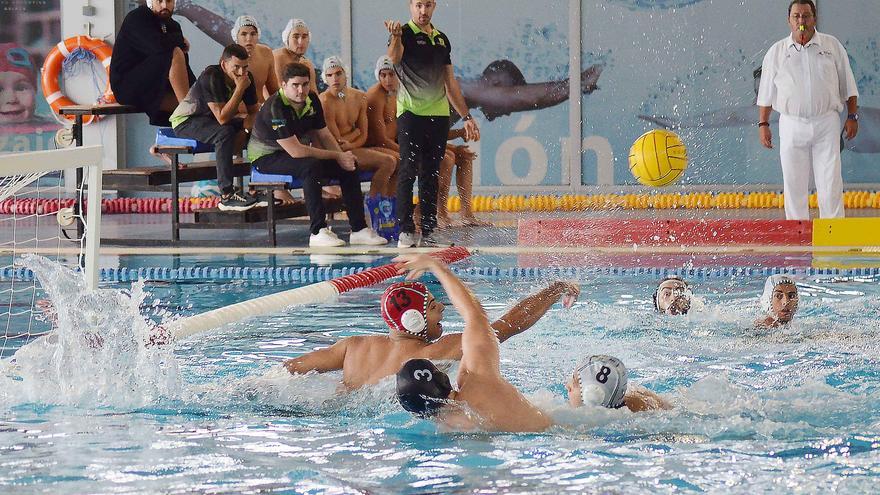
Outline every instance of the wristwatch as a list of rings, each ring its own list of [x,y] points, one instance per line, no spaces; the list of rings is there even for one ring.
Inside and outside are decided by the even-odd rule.
[[[769,122],[765,121],[762,121],[757,124],[758,127],[768,127],[770,126]]]
[[[851,113],[847,115],[847,120],[857,121],[859,120],[859,116],[858,113]]]

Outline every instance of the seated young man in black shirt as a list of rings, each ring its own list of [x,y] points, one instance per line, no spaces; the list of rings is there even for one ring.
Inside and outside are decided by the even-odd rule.
[[[244,129],[251,129],[258,107],[258,102],[253,77],[248,70],[248,54],[245,48],[237,44],[231,44],[224,49],[219,65],[207,66],[172,115],[170,121],[178,136],[212,144],[215,148],[218,184],[222,194],[218,209],[225,211],[245,211],[256,205],[257,201],[254,197],[235,191],[233,184],[233,155],[241,152],[247,137]],[[248,110],[245,118],[238,113],[242,101]]]
[[[283,69],[279,92],[270,96],[259,111],[252,131],[248,149],[248,156],[253,166],[262,173],[292,175],[302,180],[304,197],[311,221],[309,247],[333,247],[345,245],[328,226],[321,194],[322,180],[337,179],[341,187],[346,211],[352,231],[349,243],[364,245],[381,245],[388,242],[367,226],[364,214],[364,205],[355,157],[350,151],[343,152],[326,126],[322,105],[316,93],[310,91],[311,70],[303,64],[293,63]]]

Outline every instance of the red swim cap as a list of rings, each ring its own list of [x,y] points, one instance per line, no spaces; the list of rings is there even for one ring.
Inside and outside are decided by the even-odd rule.
[[[427,329],[427,309],[429,292],[426,286],[419,282],[398,282],[388,287],[383,294],[381,301],[381,307],[382,315],[387,324],[393,329],[415,335],[424,336]]]
[[[33,59],[27,50],[14,43],[2,43],[0,46],[0,72],[15,72],[25,76],[31,84],[35,84],[36,80],[36,69],[33,62]]]

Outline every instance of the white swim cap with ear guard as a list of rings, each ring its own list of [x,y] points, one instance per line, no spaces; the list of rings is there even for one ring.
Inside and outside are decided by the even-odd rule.
[[[765,312],[770,313],[772,310],[772,299],[773,293],[776,287],[783,284],[787,284],[796,285],[794,280],[787,275],[780,274],[769,275],[765,283],[764,288],[760,300],[761,307]]]
[[[307,25],[304,20],[300,19],[290,19],[286,25],[282,33],[282,42],[285,47],[289,49],[289,37],[292,32],[297,28],[304,28],[308,33],[309,29]]]
[[[247,15],[242,15],[237,18],[232,29],[231,33],[233,42],[237,42],[237,37],[241,28],[248,26],[254,27],[257,32],[257,36],[260,37],[261,35],[261,30],[256,20],[253,16]]]
[[[327,57],[324,61],[322,69],[321,77],[324,83],[329,85],[326,75],[329,71],[337,68],[341,68],[345,72],[346,70],[340,57],[334,55],[334,56]]]
[[[605,355],[596,355],[588,357],[585,362],[577,368],[575,375],[580,387],[583,404],[598,405],[608,408],[621,408],[624,404],[624,398],[627,388],[628,381],[626,368],[620,360],[614,357]]]
[[[380,79],[380,74],[382,70],[394,70],[393,64],[390,58],[386,55],[381,55],[376,62],[374,74],[377,81],[377,83]]]

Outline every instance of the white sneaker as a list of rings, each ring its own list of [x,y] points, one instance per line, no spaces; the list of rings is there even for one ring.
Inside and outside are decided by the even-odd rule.
[[[329,226],[324,228],[320,229],[318,233],[310,235],[309,242],[309,247],[338,247],[343,246],[346,244],[343,240],[338,238],[335,233],[334,234]]]
[[[415,233],[410,233],[400,232],[397,247],[400,248],[414,248],[418,246],[419,240]]]
[[[368,227],[359,231],[351,233],[349,243],[352,245],[364,245],[377,246],[387,244],[388,240],[378,235],[375,231]]]

